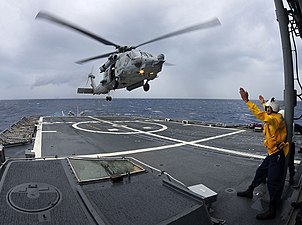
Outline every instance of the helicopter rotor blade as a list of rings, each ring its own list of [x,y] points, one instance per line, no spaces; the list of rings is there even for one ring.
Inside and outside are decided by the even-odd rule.
[[[134,47],[136,48],[141,46],[144,45],[157,41],[168,38],[179,35],[190,32],[202,29],[204,29],[216,26],[221,24],[218,18],[214,18],[214,19],[192,26],[176,31],[159,37],[143,43],[136,46]]]
[[[57,24],[67,27],[83,34],[104,44],[107,45],[111,45],[116,47],[117,48],[120,46],[116,44],[88,31],[84,29],[72,24],[50,14],[46,12],[41,11],[36,15],[36,19],[44,19]]]
[[[163,63],[167,66],[174,66],[176,65],[168,62],[165,62]]]
[[[97,59],[104,58],[109,56],[114,53],[117,53],[115,52],[116,51],[112,52],[96,56],[92,57],[77,61],[76,63],[78,64],[82,64],[87,62],[90,61]]]

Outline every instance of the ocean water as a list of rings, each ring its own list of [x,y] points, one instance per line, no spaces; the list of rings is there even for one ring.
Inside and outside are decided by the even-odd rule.
[[[182,120],[197,121],[213,123],[222,123],[230,125],[247,125],[253,122],[259,122],[250,112],[245,104],[242,100],[208,99],[116,99],[110,102],[105,101],[103,98],[98,99],[47,99],[15,100],[0,100],[0,131],[4,130],[25,116],[57,116],[68,115],[69,111],[75,114],[83,112],[87,115],[99,116],[102,115],[112,115],[117,116],[121,115],[132,116],[132,115],[153,118],[168,118],[178,120]],[[298,105],[295,108],[295,117],[299,117],[302,112],[302,103],[298,101]],[[296,121],[296,123],[302,124],[302,120]],[[258,104],[256,100],[254,102]]]

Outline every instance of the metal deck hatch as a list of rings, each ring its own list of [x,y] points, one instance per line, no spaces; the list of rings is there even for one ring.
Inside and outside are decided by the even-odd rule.
[[[107,159],[101,158],[103,159],[87,158],[68,158],[68,161],[79,183],[83,182],[94,181],[98,180],[109,179],[114,176],[117,175],[123,176],[129,174],[133,174],[145,171],[144,168],[134,163],[127,159],[113,159],[111,158]]]
[[[49,184],[43,183],[25,183],[14,187],[8,192],[7,199],[10,206],[19,211],[27,213],[37,213],[45,211],[50,209],[56,206],[59,202],[61,198],[61,194],[59,190],[55,187]]]

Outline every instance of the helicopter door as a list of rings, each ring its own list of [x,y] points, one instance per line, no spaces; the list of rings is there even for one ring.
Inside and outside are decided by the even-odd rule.
[[[109,74],[110,82],[114,80],[115,80],[115,63],[113,63],[110,67],[108,73],[109,71]]]
[[[115,71],[115,63],[116,65],[115,61],[110,67],[108,73],[109,71],[109,75],[110,83],[111,81],[113,85],[113,89],[117,89],[119,84],[118,79],[115,75],[116,74]]]

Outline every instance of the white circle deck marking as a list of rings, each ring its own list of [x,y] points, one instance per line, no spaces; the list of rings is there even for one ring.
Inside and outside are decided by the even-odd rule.
[[[163,131],[167,129],[167,126],[157,123],[135,120],[137,121],[115,121],[111,122],[97,119],[98,118],[94,118],[92,119],[96,119],[99,121],[86,121],[75,123],[71,126],[74,128],[82,131],[94,133],[111,134],[119,135],[132,134],[136,134],[144,132],[140,130],[129,127],[129,125],[122,125],[125,124],[130,123],[130,125],[136,123],[140,123],[149,125],[149,126],[145,126],[141,128],[149,131],[147,132],[150,133],[155,133]],[[81,124],[102,124],[102,123],[111,125],[114,128],[109,128],[108,127],[106,131],[84,128],[80,127]],[[121,129],[122,128],[126,130],[131,130],[129,131],[123,131],[119,130]],[[153,125],[154,129],[152,131],[152,126],[150,126],[151,125]],[[123,123],[124,124],[119,124],[119,123]],[[156,127],[158,128],[156,130],[155,126]],[[116,129],[118,128],[116,127],[120,128],[120,129]]]

